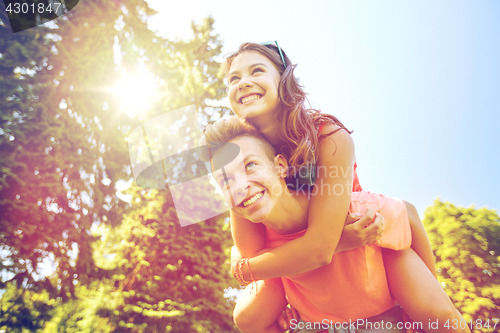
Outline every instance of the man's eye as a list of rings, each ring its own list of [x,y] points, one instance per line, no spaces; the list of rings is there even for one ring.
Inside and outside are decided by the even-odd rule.
[[[256,163],[254,162],[250,162],[246,165],[245,170],[247,171],[252,168],[256,166]]]
[[[226,179],[222,179],[221,182],[221,187],[224,187],[228,185],[232,182],[232,179],[230,178],[224,178]]]

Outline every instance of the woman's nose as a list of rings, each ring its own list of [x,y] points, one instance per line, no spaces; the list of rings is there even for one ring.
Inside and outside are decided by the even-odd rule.
[[[253,86],[253,84],[251,80],[246,76],[245,76],[241,78],[239,84],[239,88],[240,90],[246,88]]]

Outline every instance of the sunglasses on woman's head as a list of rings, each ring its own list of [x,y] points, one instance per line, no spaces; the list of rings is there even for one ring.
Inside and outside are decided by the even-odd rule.
[[[287,67],[286,64],[281,48],[279,46],[277,41],[268,41],[270,42],[259,43],[259,44],[264,46],[271,45],[276,45],[276,46],[278,50],[282,61],[285,68]]]

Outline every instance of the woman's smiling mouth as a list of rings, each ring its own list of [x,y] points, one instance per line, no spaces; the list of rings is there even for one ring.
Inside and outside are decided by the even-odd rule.
[[[244,104],[251,101],[260,99],[262,96],[259,94],[253,94],[251,95],[242,97],[240,100],[240,104]]]

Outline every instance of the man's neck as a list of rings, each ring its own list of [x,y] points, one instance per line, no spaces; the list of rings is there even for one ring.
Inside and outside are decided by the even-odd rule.
[[[307,229],[307,222],[309,203],[309,199],[307,195],[302,193],[296,192],[295,191],[291,192],[286,187],[286,195],[284,195],[273,211],[270,217],[263,224],[274,231],[279,234],[292,234]]]

